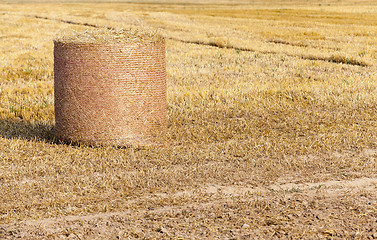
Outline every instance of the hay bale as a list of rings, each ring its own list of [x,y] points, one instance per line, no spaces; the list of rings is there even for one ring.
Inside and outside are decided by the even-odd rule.
[[[97,29],[62,36],[54,40],[54,76],[56,137],[64,141],[94,145],[114,145],[121,146],[130,145],[159,144],[163,143],[166,130],[167,117],[166,84],[165,39],[154,32],[127,31],[123,30],[119,31],[104,29]]]

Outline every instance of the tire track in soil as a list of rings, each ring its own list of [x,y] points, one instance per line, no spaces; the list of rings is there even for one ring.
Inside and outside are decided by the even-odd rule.
[[[75,229],[82,234],[82,229],[78,230],[83,223],[86,229],[93,228],[98,230],[102,234],[113,234],[113,232],[119,232],[120,226],[116,221],[120,219],[128,219],[132,216],[137,219],[141,219],[146,215],[163,215],[166,213],[188,211],[191,209],[210,209],[217,205],[229,202],[233,197],[248,198],[256,198],[273,193],[288,196],[292,196],[297,193],[310,197],[317,196],[319,191],[326,201],[332,198],[336,199],[364,190],[376,192],[377,182],[377,177],[367,177],[350,180],[331,181],[312,183],[294,183],[274,184],[263,187],[226,186],[214,185],[204,186],[200,190],[184,191],[173,194],[174,198],[179,196],[194,197],[197,193],[215,195],[214,201],[202,203],[193,203],[176,206],[166,206],[150,209],[127,210],[119,212],[102,213],[79,216],[68,216],[35,220],[27,220],[16,223],[4,225],[0,226],[0,237],[4,237],[4,239],[13,239],[12,237],[20,236],[26,239],[33,239],[38,236],[50,236],[57,234],[64,236],[66,229]],[[133,202],[162,199],[172,197],[172,195],[164,193],[147,195],[137,199],[128,200],[131,205]],[[65,236],[71,239],[79,239],[69,235]],[[156,231],[162,231],[166,231],[161,229]],[[329,232],[324,230],[325,234]],[[372,233],[377,236],[377,233]]]

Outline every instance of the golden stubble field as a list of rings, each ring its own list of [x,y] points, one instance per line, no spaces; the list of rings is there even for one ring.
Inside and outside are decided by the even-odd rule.
[[[377,6],[374,1],[349,0],[293,1],[209,1],[118,2],[108,3],[40,1],[36,3],[17,1],[0,1],[0,239],[254,239],[294,238],[315,239],[372,239],[377,237]],[[53,39],[64,30],[108,27],[129,29],[145,25],[159,30],[167,37],[168,129],[168,145],[164,147],[124,148],[75,146],[60,143],[54,137],[53,68]]]

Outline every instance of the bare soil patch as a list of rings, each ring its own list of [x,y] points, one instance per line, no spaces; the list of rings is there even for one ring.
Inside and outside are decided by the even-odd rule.
[[[4,239],[134,239],[198,239],[202,238],[221,239],[251,239],[255,238],[276,239],[308,238],[313,239],[342,239],[346,238],[367,239],[377,239],[377,178],[361,178],[351,180],[310,183],[295,183],[275,184],[265,187],[254,188],[242,186],[207,186],[192,192],[177,193],[174,197],[163,194],[155,194],[142,197],[146,202],[184,196],[194,198],[200,195],[207,199],[205,201],[187,204],[174,204],[170,206],[143,208],[119,212],[105,213],[34,220],[27,220],[12,224],[1,225],[0,237]]]

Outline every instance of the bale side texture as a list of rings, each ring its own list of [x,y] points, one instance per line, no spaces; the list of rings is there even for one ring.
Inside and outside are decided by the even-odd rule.
[[[167,118],[166,85],[165,42],[161,41],[152,42],[106,43],[93,43],[69,42],[54,40],[54,75],[56,136],[61,140],[92,145],[114,145],[121,146],[130,145],[159,144],[163,143],[166,130]]]

